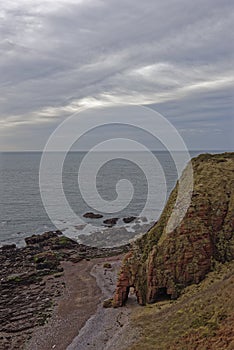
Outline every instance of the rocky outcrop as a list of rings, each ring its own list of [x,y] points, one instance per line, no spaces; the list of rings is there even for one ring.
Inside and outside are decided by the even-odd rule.
[[[47,244],[49,241],[51,244],[51,240],[52,238],[56,238],[61,235],[62,235],[62,232],[58,230],[56,231],[52,231],[44,232],[43,234],[39,235],[34,235],[25,238],[26,245],[33,245],[38,244],[43,245],[44,241]]]
[[[213,155],[205,154],[193,159],[192,163],[194,175],[194,184],[190,205],[181,223],[168,234],[166,227],[176,201],[178,183],[173,191],[159,220],[152,229],[134,243],[130,251],[124,258],[118,280],[113,304],[117,307],[124,305],[127,299],[130,287],[134,287],[139,304],[152,303],[162,298],[177,298],[183,288],[191,284],[200,282],[213,267],[215,261],[224,262],[233,260],[234,254],[234,157],[234,153],[223,153],[225,154]],[[186,168],[182,176],[186,178]]]
[[[18,248],[13,244],[4,246],[0,249],[0,262],[1,266],[0,275],[0,350],[15,349],[23,349],[25,343],[30,337],[34,328],[43,325],[51,315],[53,305],[56,299],[63,291],[65,286],[61,278],[63,272],[62,261],[69,261],[76,263],[83,259],[90,259],[98,257],[103,257],[120,254],[128,251],[129,247],[125,246],[111,249],[112,248],[101,249],[80,244],[73,240],[66,237],[59,231],[50,231],[40,235],[34,235],[25,239],[26,243],[26,247]]]

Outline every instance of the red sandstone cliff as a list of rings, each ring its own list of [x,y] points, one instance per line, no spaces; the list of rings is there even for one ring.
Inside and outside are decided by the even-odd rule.
[[[190,204],[185,216],[179,226],[169,233],[166,232],[166,227],[176,201],[178,185],[174,189],[159,220],[151,230],[133,244],[131,251],[125,256],[119,276],[113,303],[116,307],[121,306],[126,302],[130,287],[134,287],[139,304],[153,303],[162,297],[177,298],[183,288],[190,284],[199,283],[212,269],[214,261],[224,262],[232,260],[234,256],[234,185],[234,153],[226,153],[218,155],[201,155],[192,160],[194,179],[193,191]],[[186,168],[182,176],[187,177]]]

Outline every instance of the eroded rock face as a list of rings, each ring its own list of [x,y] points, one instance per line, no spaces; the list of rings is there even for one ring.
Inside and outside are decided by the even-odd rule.
[[[118,281],[114,298],[114,306],[121,306],[126,302],[129,289],[132,285],[135,289],[139,304],[151,303],[162,297],[177,298],[183,288],[190,284],[199,283],[212,268],[215,260],[222,262],[233,260],[234,254],[234,240],[233,236],[234,226],[234,153],[226,153],[221,155],[202,155],[192,160],[194,175],[194,188],[191,203],[185,216],[179,226],[170,233],[166,233],[165,228],[175,203],[177,191],[177,186],[173,191],[159,220],[151,230],[135,243],[123,262]],[[186,176],[186,172],[181,176]]]

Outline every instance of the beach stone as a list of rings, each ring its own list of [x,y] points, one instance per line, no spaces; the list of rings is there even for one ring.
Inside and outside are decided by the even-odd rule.
[[[106,299],[108,300],[104,300],[103,305],[104,308],[111,308],[113,306],[112,302],[113,304],[113,299]]]
[[[111,269],[112,267],[111,263],[107,262],[103,264],[103,266],[106,270],[107,267],[107,269]]]

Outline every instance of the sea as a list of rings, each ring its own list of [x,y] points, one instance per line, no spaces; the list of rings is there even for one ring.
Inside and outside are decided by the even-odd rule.
[[[125,154],[117,154],[109,152],[105,155],[97,153],[92,155],[91,159],[86,159],[87,151],[66,153],[62,165],[58,166],[60,156],[56,153],[49,155],[50,159],[46,164],[46,169],[39,168],[42,157],[42,152],[6,152],[0,153],[0,245],[10,244],[14,243],[18,246],[25,246],[24,238],[33,234],[40,234],[46,231],[59,229],[67,236],[76,240],[81,243],[97,246],[113,246],[124,244],[136,238],[150,228],[160,215],[167,199],[186,163],[183,153],[178,153],[176,159],[167,151],[152,151],[155,162],[143,152],[136,154],[132,151]],[[83,215],[88,212],[101,213],[102,218],[96,219],[84,218]],[[106,226],[103,221],[113,217],[118,219],[116,225],[112,227]],[[130,216],[137,217],[133,222],[126,224],[123,219]],[[191,158],[206,151],[190,151]]]

